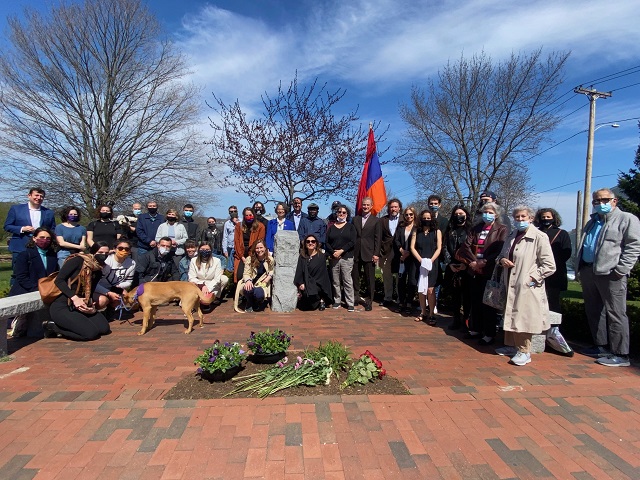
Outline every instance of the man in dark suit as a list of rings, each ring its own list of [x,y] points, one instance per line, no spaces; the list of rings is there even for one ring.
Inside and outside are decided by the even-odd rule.
[[[365,311],[371,311],[373,298],[375,291],[375,268],[380,256],[381,242],[382,233],[380,219],[371,214],[371,210],[373,205],[373,200],[369,197],[365,197],[362,201],[361,215],[354,216],[353,222],[357,233],[357,238],[354,253],[354,266],[352,275],[356,297],[356,304],[360,301],[359,289],[360,281],[360,270],[364,268],[364,275],[367,288],[365,306]]]
[[[387,214],[380,219],[381,227],[381,249],[379,265],[382,271],[384,291],[384,299],[381,305],[390,308],[394,307],[393,299],[394,287],[394,275],[392,272],[392,263],[399,263],[394,261],[394,251],[393,238],[400,219],[400,213],[402,209],[402,204],[400,200],[396,198],[392,198],[387,203]],[[397,294],[397,286],[395,290]],[[395,276],[397,280],[397,274]]]
[[[299,197],[295,197],[292,202],[292,208],[290,212],[285,216],[286,219],[292,221],[294,224],[296,231],[298,230],[302,218],[307,218],[308,214],[302,211],[302,201]]]
[[[12,270],[14,270],[16,260],[19,253],[25,250],[26,245],[32,237],[35,230],[40,227],[45,227],[51,231],[55,231],[55,216],[53,211],[42,206],[45,196],[45,190],[35,187],[30,189],[27,203],[11,206],[4,224],[4,230],[12,234],[9,244],[9,250],[12,254]],[[15,272],[13,272],[10,282],[11,287],[15,282]]]
[[[139,216],[136,227],[136,232],[138,239],[138,255],[140,256],[144,255],[156,247],[156,243],[155,239],[158,228],[161,224],[165,222],[165,217],[161,214],[158,213],[158,203],[154,200],[147,201],[147,209],[148,213]]]

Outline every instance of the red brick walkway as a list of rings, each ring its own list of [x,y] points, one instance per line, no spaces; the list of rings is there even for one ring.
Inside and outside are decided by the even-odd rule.
[[[143,337],[136,336],[139,327],[113,322],[113,335],[85,344],[59,339],[42,340],[16,350],[13,361],[0,364],[0,479],[173,479],[233,479],[237,478],[306,479],[566,478],[571,479],[640,478],[640,379],[638,368],[606,368],[579,354],[569,359],[549,353],[537,355],[527,367],[508,366],[506,359],[464,342],[440,328],[429,327],[383,309],[348,314],[346,310],[287,314],[234,314],[228,302],[206,317],[206,327],[184,336],[181,315],[175,307],[162,307],[156,327]],[[249,331],[269,326],[282,328],[293,334],[296,350],[329,339],[341,340],[356,353],[368,348],[381,358],[390,374],[402,380],[413,393],[409,396],[352,396],[190,401],[164,401],[162,395],[195,368],[191,361],[215,339],[245,341]]]

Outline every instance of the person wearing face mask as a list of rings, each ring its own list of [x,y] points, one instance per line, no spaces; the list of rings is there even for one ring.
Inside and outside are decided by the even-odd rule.
[[[183,206],[183,218],[181,222],[187,232],[188,239],[196,241],[199,237],[199,228],[193,217],[194,213],[194,206],[189,203]]]
[[[87,227],[87,243],[90,247],[96,242],[101,241],[106,242],[111,249],[122,234],[122,231],[119,223],[112,220],[113,216],[113,211],[111,206],[107,205],[101,205],[97,210],[98,219],[89,223]]]
[[[211,248],[214,254],[218,254],[221,252],[222,238],[222,234],[217,226],[215,217],[207,217],[207,228],[201,231],[199,241],[201,243],[207,243]]]
[[[159,238],[167,237],[172,240],[173,258],[177,268],[181,259],[184,255],[184,244],[188,238],[188,235],[184,225],[178,222],[178,213],[176,209],[168,209],[165,216],[166,222],[159,225],[156,234],[156,243],[161,239]]]
[[[482,217],[482,213],[481,209],[483,205],[490,202],[492,203],[499,204],[497,195],[494,191],[485,190],[480,194],[479,205],[478,209],[472,222],[474,225],[483,221]],[[505,211],[500,216],[500,223],[506,226],[507,232],[511,231],[511,220],[509,216]]]
[[[55,251],[57,244],[55,236],[47,228],[41,227],[35,230],[30,240],[23,251],[19,253],[14,264],[15,282],[11,287],[8,296],[18,295],[38,291],[38,281],[59,269]],[[20,315],[12,318],[10,335],[14,337],[26,335],[30,323],[43,320],[41,311]]]
[[[562,313],[560,298],[561,292],[567,290],[568,286],[566,262],[571,258],[572,252],[571,240],[568,232],[560,228],[562,221],[560,216],[556,210],[551,208],[542,208],[537,211],[534,223],[538,228],[548,236],[556,265],[556,271],[550,276],[545,279],[545,287],[550,311]],[[553,349],[566,356],[573,356],[573,351],[560,332],[558,324],[552,324],[546,335],[546,342]]]
[[[268,221],[264,216],[265,210],[264,204],[258,201],[256,201],[253,205],[252,209],[253,209],[256,221],[259,221],[264,227],[266,232]]]
[[[274,239],[277,232],[282,230],[295,231],[295,226],[293,222],[286,219],[287,208],[284,202],[278,202],[275,208],[276,218],[268,221],[266,233],[266,244],[269,251],[273,256],[274,244]]]
[[[114,307],[120,303],[122,293],[130,288],[134,280],[136,263],[129,257],[132,250],[131,243],[127,240],[120,240],[116,243],[115,252],[109,255],[106,260],[102,271],[103,275],[95,289],[94,300],[99,311],[109,306]]]
[[[437,220],[434,218],[434,214],[429,210],[423,210],[420,214],[420,227],[414,231],[410,241],[410,249],[413,256],[420,265],[419,269],[418,290],[421,312],[420,316],[414,320],[418,322],[422,321],[432,326],[436,326],[435,309],[436,299],[435,288],[436,280],[438,276],[438,258],[442,249],[442,234],[438,228]],[[427,314],[427,301],[429,311]]]
[[[621,211],[617,206],[618,201],[614,193],[609,189],[601,189],[593,192],[592,201],[594,212],[584,227],[575,261],[577,275],[582,285],[585,311],[593,339],[594,345],[582,353],[596,358],[599,364],[612,367],[629,366],[629,321],[626,311],[627,279],[640,254],[640,222],[635,215]]]
[[[163,237],[159,239],[157,246],[146,254],[139,257],[135,267],[136,273],[136,277],[134,280],[134,286],[143,283],[154,281],[158,282],[175,281],[179,281],[179,271],[173,259],[172,239],[168,237]]]
[[[464,205],[455,205],[444,233],[443,242],[445,271],[443,288],[447,290],[451,297],[451,305],[453,313],[453,322],[449,325],[448,330],[457,330],[466,326],[469,318],[471,309],[470,278],[465,264],[455,258],[456,251],[464,244],[471,229],[471,220],[469,212]]]
[[[327,226],[324,220],[318,216],[319,210],[319,206],[314,203],[309,203],[307,210],[308,214],[307,217],[301,220],[297,231],[301,242],[309,235],[314,235],[320,243],[318,247],[321,250],[324,246]]]
[[[487,281],[491,278],[497,257],[502,249],[507,233],[507,227],[500,222],[502,211],[501,207],[491,201],[483,205],[480,209],[482,221],[472,227],[463,245],[456,251],[455,258],[466,266],[471,276],[470,288],[471,294],[471,310],[469,322],[469,331],[464,338],[479,339],[479,345],[492,345],[496,335],[499,311],[483,303],[483,296]]]
[[[156,238],[156,233],[159,227],[165,220],[164,216],[158,213],[158,203],[154,200],[147,201],[147,213],[138,216],[136,231],[138,239],[137,248],[138,246],[138,253],[140,256],[144,255],[151,250],[156,247],[157,243]]]
[[[502,268],[502,281],[507,289],[507,298],[504,313],[504,347],[496,349],[496,353],[510,357],[510,363],[519,366],[523,366],[531,362],[531,341],[534,334],[539,334],[549,328],[549,310],[544,282],[556,269],[553,255],[548,236],[533,225],[535,213],[530,207],[522,205],[513,209],[514,230],[508,236],[496,261]]]
[[[441,215],[442,202],[442,198],[438,195],[433,194],[428,197],[427,203],[428,208],[435,216],[438,226],[438,228],[443,234],[447,227],[449,221],[445,215]]]
[[[62,293],[52,303],[49,310],[51,321],[44,323],[45,336],[50,337],[59,335],[73,340],[86,341],[94,340],[111,332],[108,321],[103,314],[98,311],[92,298],[97,285],[102,276],[102,270],[109,252],[106,242],[96,241],[89,250],[90,254],[77,254],[67,260],[58,273],[55,283]]]
[[[84,250],[87,236],[87,232],[85,227],[78,224],[81,218],[80,210],[74,206],[66,206],[60,213],[61,224],[57,225],[55,231],[57,241],[60,247],[57,254],[58,262],[60,268],[69,255],[75,253],[79,253]]]
[[[264,225],[261,222],[255,221],[255,215],[251,207],[244,207],[242,214],[242,221],[236,224],[234,234],[234,281],[238,283],[238,280],[243,278],[243,274],[245,262],[251,255],[250,246],[255,244],[257,241],[265,238],[266,232]]]
[[[234,243],[235,225],[239,222],[238,215],[238,210],[237,206],[233,205],[228,208],[229,217],[225,222],[223,226],[222,242],[221,244],[222,254],[225,258],[227,262],[223,262],[223,266],[227,272],[233,272],[234,256]]]
[[[25,250],[19,253],[15,263],[14,269],[16,276],[16,280],[9,292],[9,296],[11,296],[38,291],[38,280],[45,277],[58,270],[58,264],[55,250],[58,245],[55,237],[49,229],[44,227],[39,227],[33,233],[33,235],[25,247]]]
[[[203,292],[207,296],[212,295],[214,300],[220,299],[229,279],[224,274],[220,260],[214,256],[210,245],[206,242],[202,242],[198,247],[197,255],[191,259],[188,274],[188,281],[197,285]]]

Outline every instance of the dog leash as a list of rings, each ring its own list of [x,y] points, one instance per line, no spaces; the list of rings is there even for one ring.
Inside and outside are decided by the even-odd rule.
[[[137,291],[133,298],[133,301],[131,307],[128,307],[125,305],[122,296],[120,299],[120,304],[114,308],[116,309],[114,310],[119,310],[118,321],[122,323],[126,322],[133,326],[133,325],[129,319],[121,320],[122,315],[123,311],[127,311],[127,312],[131,311],[134,306],[138,303],[138,296]]]

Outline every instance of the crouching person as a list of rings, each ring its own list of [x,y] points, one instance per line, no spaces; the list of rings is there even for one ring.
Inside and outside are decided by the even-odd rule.
[[[251,248],[251,255],[244,260],[243,287],[243,294],[247,300],[246,312],[261,311],[265,308],[266,301],[270,296],[271,285],[273,277],[274,262],[267,249],[265,240],[257,240]]]
[[[189,267],[188,280],[198,286],[206,296],[211,296],[213,301],[219,299],[228,282],[228,277],[224,273],[220,260],[213,256],[213,252],[209,243],[205,242],[201,242],[198,248],[197,256],[191,259]]]
[[[132,248],[131,243],[127,240],[118,240],[116,245],[115,252],[109,255],[102,270],[102,277],[96,287],[93,298],[97,309],[101,311],[108,307],[117,307],[120,303],[122,293],[130,288],[134,279],[136,265],[130,256]],[[114,312],[111,309],[107,315],[108,320]],[[104,242],[94,242],[103,246],[109,246]]]

